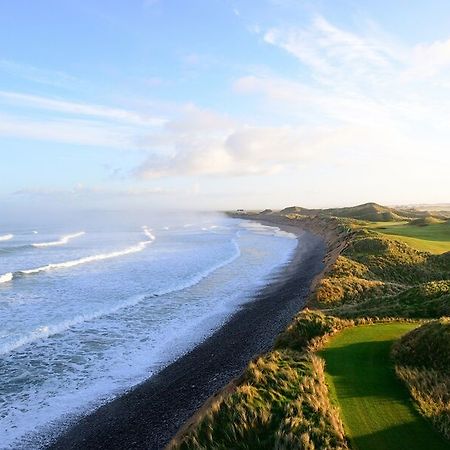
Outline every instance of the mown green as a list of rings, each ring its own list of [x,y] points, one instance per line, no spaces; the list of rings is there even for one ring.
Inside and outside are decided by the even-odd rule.
[[[413,323],[390,323],[365,325],[345,329],[332,338],[320,354],[326,360],[326,375],[332,397],[339,405],[346,432],[353,449],[366,450],[425,450],[448,450],[449,446],[434,430],[430,424],[418,414],[410,398],[406,389],[396,377],[390,357],[390,350],[394,341],[418,325]]]

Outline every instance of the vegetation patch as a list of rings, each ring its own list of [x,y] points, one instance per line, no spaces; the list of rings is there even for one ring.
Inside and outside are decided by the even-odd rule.
[[[381,295],[377,298],[371,298],[361,303],[350,305],[345,305],[338,308],[331,309],[329,312],[343,318],[372,317],[370,318],[385,317],[416,318],[437,318],[443,316],[450,316],[450,280],[443,280],[426,283],[407,289],[395,295],[385,296]]]
[[[284,332],[280,334],[275,344],[275,349],[286,348],[298,351],[313,350],[321,346],[325,339],[336,332],[353,324],[353,322],[326,315],[322,312],[318,311],[312,311],[307,309],[297,314],[293,321]]]
[[[389,223],[378,223],[364,224],[365,227],[393,237],[404,242],[412,247],[421,251],[426,251],[432,253],[438,254],[450,251],[450,224],[449,219],[445,220],[431,216],[424,217],[415,219],[409,222]]]
[[[430,420],[445,437],[450,441],[450,318],[442,318],[442,319],[428,323],[408,333],[393,346],[392,355],[396,365],[396,372],[399,378],[405,382],[412,397],[416,402],[421,413]]]
[[[330,404],[323,372],[323,361],[311,354],[304,355],[291,351],[274,351],[251,363],[244,374],[242,382],[231,395],[227,396],[212,406],[195,429],[185,435],[181,441],[171,447],[179,449],[281,449],[348,449],[337,410]]]
[[[450,253],[436,255],[419,251],[389,237],[363,228],[348,221],[347,225],[352,229],[348,245],[326,276],[322,278],[318,285],[313,298],[314,303],[321,308],[330,309],[333,314],[343,317],[355,317],[367,314],[372,317],[392,316],[399,313],[399,317],[439,317],[446,313],[448,306],[448,290],[443,289],[438,295],[426,295],[430,287],[450,279]],[[425,301],[421,304],[420,298]]]
[[[240,449],[244,450],[259,449],[308,449],[348,449],[343,427],[336,408],[330,403],[327,386],[325,382],[323,360],[307,350],[314,346],[329,333],[333,333],[350,322],[328,317],[318,312],[305,311],[299,314],[291,327],[278,340],[276,350],[258,358],[251,362],[232,393],[223,396],[211,405],[201,419],[182,436],[177,438],[168,447],[172,449]]]

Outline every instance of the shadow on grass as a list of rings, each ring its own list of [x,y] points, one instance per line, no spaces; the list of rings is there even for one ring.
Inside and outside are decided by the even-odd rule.
[[[394,426],[371,434],[356,436],[351,439],[352,447],[356,450],[411,450],[415,449],[428,450],[449,450],[450,446],[450,442],[446,441],[435,433],[419,432],[416,421],[403,424],[398,426]]]
[[[395,400],[409,398],[406,389],[396,376],[389,357],[389,352],[394,340],[386,340],[384,341],[360,342],[338,347],[333,347],[323,350],[320,354],[326,361],[326,372],[332,377],[340,398],[365,397],[376,397]]]
[[[345,424],[350,431],[349,435],[354,449],[365,450],[433,450],[450,449],[450,446],[417,411],[405,386],[396,376],[390,356],[390,350],[395,339],[373,340],[377,335],[359,336],[367,341],[343,343],[338,346],[329,346],[319,353],[326,361],[326,372],[334,387],[334,391],[342,411]]]

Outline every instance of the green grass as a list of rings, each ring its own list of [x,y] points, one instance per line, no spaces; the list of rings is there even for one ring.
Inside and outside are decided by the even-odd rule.
[[[347,318],[366,317],[391,317],[414,318],[438,318],[442,316],[450,316],[450,280],[444,280],[425,283],[404,290],[397,294],[384,297],[372,298],[359,303],[344,305],[337,308],[331,309],[330,313],[339,317]]]
[[[405,222],[376,222],[365,227],[384,234],[394,236],[398,239],[419,250],[437,254],[450,251],[450,224],[447,222],[435,223],[423,226],[409,224]]]
[[[417,449],[440,450],[448,449],[448,445],[434,430],[432,426],[419,415],[412,402],[406,389],[396,377],[390,357],[390,350],[394,341],[418,325],[413,323],[396,323],[365,325],[345,329],[332,338],[320,355],[325,358],[327,379],[333,399],[339,405],[345,428],[353,449],[366,450],[413,450]]]
[[[429,322],[413,330],[405,335],[394,344],[391,355],[396,367],[397,374],[406,384],[422,415],[429,419],[442,434],[449,440],[448,445],[450,449],[450,318],[441,318],[440,320]]]

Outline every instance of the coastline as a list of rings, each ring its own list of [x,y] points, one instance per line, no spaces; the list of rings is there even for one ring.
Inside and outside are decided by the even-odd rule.
[[[310,292],[310,288],[324,268],[324,260],[329,246],[325,239],[306,230],[301,225],[281,223],[260,217],[239,217],[248,220],[254,220],[267,225],[277,226],[298,236],[299,242],[291,261],[276,280],[264,288],[238,310],[218,329],[211,336],[158,373],[132,389],[79,420],[46,448],[51,449],[160,449],[165,447],[177,432],[199,409],[208,399],[241,374],[250,360],[259,354],[270,350],[277,335],[288,325],[292,318],[305,304]]]

